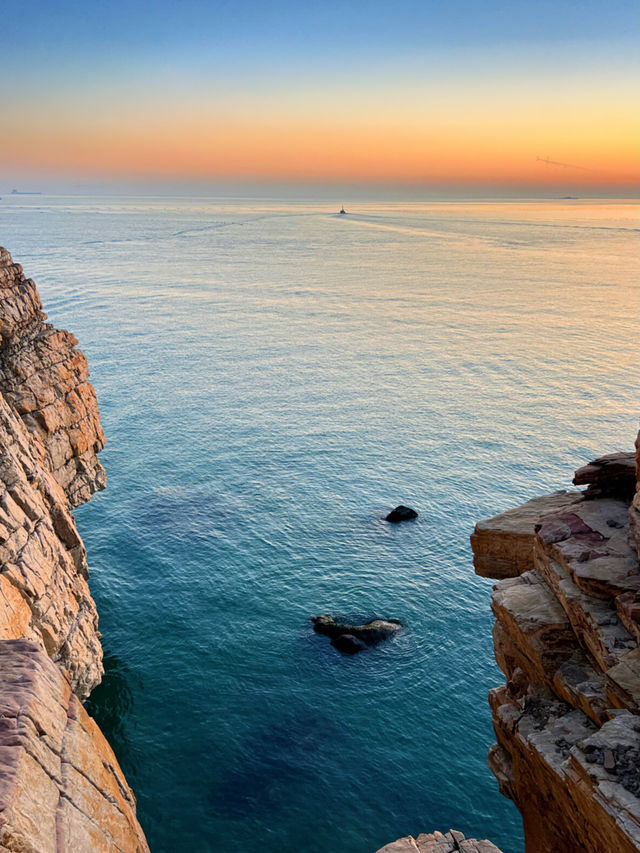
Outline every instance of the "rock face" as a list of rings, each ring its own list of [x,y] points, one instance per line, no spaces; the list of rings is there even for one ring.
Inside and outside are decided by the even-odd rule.
[[[149,849],[135,817],[135,800],[103,735],[79,703],[102,678],[102,655],[96,608],[87,586],[88,571],[85,549],[70,511],[105,485],[105,473],[96,456],[104,442],[94,390],[88,381],[88,365],[73,336],[46,323],[37,291],[5,249],[0,249],[0,849],[38,853],[85,853],[105,851],[140,853]]]
[[[77,340],[69,332],[57,330],[47,322],[34,281],[25,278],[21,265],[13,262],[8,252],[0,247],[0,390],[8,403],[20,416],[33,436],[39,438],[44,448],[48,467],[64,490],[72,507],[86,502],[95,491],[105,487],[106,475],[96,456],[105,444],[94,390],[88,381],[89,371],[86,357],[76,348]]]
[[[149,853],[135,814],[135,799],[104,737],[72,691],[66,672],[54,664],[38,643],[24,640],[0,641],[0,850],[58,853],[92,853],[96,851],[126,851],[133,853]]]
[[[24,424],[0,393],[0,640],[23,638],[39,640],[53,660],[68,669],[74,690],[83,699],[100,680],[102,673],[102,653],[97,626],[97,613],[87,585],[88,571],[84,547],[70,512],[65,492],[48,468],[46,454],[40,441],[30,435]]]
[[[489,762],[503,793],[515,801],[523,816],[527,853],[640,851],[640,578],[638,524],[640,509],[637,469],[626,453],[601,458],[576,472],[575,483],[588,486],[586,493],[561,493],[536,499],[477,525],[471,540],[477,574],[502,579],[494,588],[492,607],[496,620],[493,634],[496,659],[506,677],[506,684],[491,691],[490,699],[497,742],[490,751]],[[629,488],[630,470],[634,472],[635,496]]]
[[[463,834],[453,829],[446,833],[436,832],[432,834],[422,834],[415,838],[408,836],[383,847],[376,853],[500,853],[499,849],[490,842],[485,840],[466,839]]]

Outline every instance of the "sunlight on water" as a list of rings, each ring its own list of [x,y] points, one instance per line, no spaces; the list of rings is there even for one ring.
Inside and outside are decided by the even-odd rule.
[[[636,207],[624,202],[361,204],[344,218],[312,203],[178,199],[41,197],[2,200],[2,241],[37,282],[53,323],[73,330],[90,360],[108,444],[103,454],[110,488],[76,513],[87,546],[107,657],[107,674],[90,705],[111,739],[139,801],[139,815],[155,853],[230,853],[254,848],[273,853],[369,853],[400,835],[453,827],[517,853],[523,850],[519,815],[499,793],[485,761],[493,736],[486,693],[502,679],[492,657],[490,583],[473,576],[468,537],[475,521],[545,490],[569,487],[573,469],[595,455],[630,448],[636,425]],[[395,617],[408,627],[398,638],[366,654],[345,659],[311,631],[309,616],[324,612]],[[420,510],[419,521],[394,528],[380,518],[400,501]]]

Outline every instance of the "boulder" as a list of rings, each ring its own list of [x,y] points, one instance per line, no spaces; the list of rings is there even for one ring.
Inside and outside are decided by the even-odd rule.
[[[331,638],[333,646],[341,651],[353,654],[369,646],[374,646],[396,634],[402,626],[397,620],[391,620],[375,619],[359,625],[339,622],[329,615],[322,615],[311,619],[314,625],[314,631]]]
[[[397,523],[414,519],[418,517],[418,513],[411,508],[403,505],[399,505],[386,515],[385,520],[392,523]]]

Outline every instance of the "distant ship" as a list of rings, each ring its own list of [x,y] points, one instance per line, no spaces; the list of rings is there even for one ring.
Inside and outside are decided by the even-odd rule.
[[[344,206],[341,206],[341,208],[339,212],[339,215],[346,215],[347,212],[346,211],[344,208]]]
[[[20,191],[14,188],[11,192],[12,195],[39,195],[42,193],[40,192]]]

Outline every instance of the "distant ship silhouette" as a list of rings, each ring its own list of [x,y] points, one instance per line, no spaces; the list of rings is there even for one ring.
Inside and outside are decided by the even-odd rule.
[[[341,208],[339,212],[339,215],[346,215],[347,212],[346,211],[344,208],[344,206],[341,206]]]

